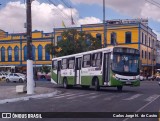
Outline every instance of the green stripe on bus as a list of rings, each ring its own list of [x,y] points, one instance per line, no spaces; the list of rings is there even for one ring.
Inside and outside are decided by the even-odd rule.
[[[82,76],[81,79],[81,85],[89,85],[87,86],[92,85],[92,82],[93,76]],[[102,76],[97,76],[99,81],[99,84],[100,86],[103,85],[102,78]]]
[[[57,82],[57,74],[52,71],[52,79]]]

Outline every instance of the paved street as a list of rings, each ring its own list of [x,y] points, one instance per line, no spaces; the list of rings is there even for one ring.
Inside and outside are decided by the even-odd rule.
[[[43,99],[31,99],[27,101],[20,101],[18,102],[5,104],[1,105],[0,112],[158,112],[160,109],[160,104],[159,106],[160,98],[160,86],[159,86],[157,81],[142,81],[140,87],[124,87],[123,92],[118,92],[117,93],[116,88],[110,88],[112,87],[100,89],[102,90],[98,92],[97,92],[92,89],[82,89],[78,87],[77,88],[69,89],[64,89],[60,87],[54,87],[58,90],[62,92],[51,98]],[[77,120],[102,121],[100,120],[109,121],[157,121],[158,119],[154,118],[144,119],[146,118],[140,119],[136,118],[132,119],[123,118],[97,119],[98,118],[90,119],[92,118],[87,119],[81,118],[83,119],[64,119],[60,118],[58,119],[46,119],[46,121],[68,121],[73,120],[73,121]],[[49,83],[40,82],[36,84],[38,84],[42,86],[49,86],[53,88]],[[38,118],[37,121],[39,120]]]

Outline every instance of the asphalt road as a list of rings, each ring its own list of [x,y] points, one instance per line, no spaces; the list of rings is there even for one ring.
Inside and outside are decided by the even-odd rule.
[[[140,87],[124,87],[122,92],[117,92],[116,88],[111,87],[107,88],[104,88],[99,91],[98,92],[93,89],[83,89],[78,87],[71,89],[65,89],[51,85],[47,82],[48,83],[42,82],[38,83],[39,86],[49,86],[52,88],[56,88],[56,89],[61,91],[62,92],[54,97],[45,99],[32,99],[27,101],[23,101],[12,103],[11,103],[0,105],[0,112],[95,112],[96,113],[92,114],[94,118],[54,118],[42,119],[44,121],[99,121],[158,121],[158,119],[156,118],[96,118],[96,114],[99,114],[105,112],[132,112],[136,113],[141,112],[159,112],[160,108],[160,86],[159,86],[157,81],[142,81]],[[14,120],[16,121],[18,119],[9,119],[6,121],[10,121]],[[32,120],[30,119],[22,119],[25,121]],[[63,117],[64,113],[60,113],[61,117]],[[39,121],[40,119],[35,119],[33,120]],[[71,115],[75,115],[76,114],[72,113]],[[13,84],[8,84],[11,85]]]

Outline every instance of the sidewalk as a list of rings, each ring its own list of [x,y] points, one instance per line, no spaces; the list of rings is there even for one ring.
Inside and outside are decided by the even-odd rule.
[[[1,83],[0,88],[0,104],[8,103],[9,102],[13,102],[27,100],[36,98],[40,99],[41,98],[45,98],[52,97],[58,93],[60,93],[60,92],[53,88],[52,83],[48,82],[38,82],[37,80],[36,84],[37,82],[35,89],[35,93],[31,95],[29,95],[26,93],[17,93],[16,90],[16,86],[19,85],[24,85],[24,83],[20,83],[14,84],[16,83],[11,84],[11,83],[0,82]],[[38,84],[39,83],[41,84]],[[48,84],[45,84],[46,83]]]

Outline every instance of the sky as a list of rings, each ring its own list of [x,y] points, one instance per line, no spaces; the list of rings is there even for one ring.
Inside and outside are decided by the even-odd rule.
[[[53,32],[53,28],[60,28],[65,27],[62,25],[62,21],[63,21],[66,27],[75,27],[84,24],[101,23],[103,20],[103,0],[33,0],[32,5],[32,30],[34,31],[36,30],[46,32]],[[157,35],[159,41],[160,39],[160,0],[109,0],[105,0],[105,8],[106,6],[105,12],[106,20],[117,19],[132,19],[141,18],[148,19],[149,21],[149,26]],[[0,0],[0,29],[10,33],[19,33],[27,31],[24,27],[24,23],[26,22],[26,7],[25,0]],[[75,24],[73,25],[71,20],[72,16]]]

